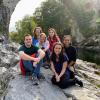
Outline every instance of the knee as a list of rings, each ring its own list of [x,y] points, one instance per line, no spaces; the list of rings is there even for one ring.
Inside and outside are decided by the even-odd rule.
[[[65,83],[65,82],[61,82],[60,81],[59,86],[61,89],[65,89],[69,87],[68,84]]]
[[[52,84],[55,84],[56,86],[57,83],[54,75],[51,80]]]

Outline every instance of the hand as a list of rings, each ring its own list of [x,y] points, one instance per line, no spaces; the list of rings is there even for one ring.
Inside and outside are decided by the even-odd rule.
[[[59,82],[60,80],[60,76],[59,78],[58,74],[55,74],[56,81]]]
[[[37,67],[37,62],[33,62],[33,66],[36,67]]]
[[[34,62],[37,62],[37,64],[40,60],[40,58],[34,58]]]
[[[58,76],[57,75],[56,81],[59,82],[60,81],[60,77]]]

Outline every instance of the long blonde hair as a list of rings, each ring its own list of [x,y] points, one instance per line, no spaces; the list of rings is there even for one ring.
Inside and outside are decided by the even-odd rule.
[[[54,37],[58,36],[57,35],[56,30],[53,28],[49,28],[48,32],[49,34],[49,31],[53,31],[54,33]]]

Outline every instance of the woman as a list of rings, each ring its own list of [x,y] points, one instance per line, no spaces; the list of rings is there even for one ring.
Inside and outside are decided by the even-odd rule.
[[[40,35],[42,32],[42,28],[40,27],[36,27],[33,32],[32,43],[34,45],[36,45],[38,43]]]
[[[48,41],[45,33],[41,33],[40,36],[39,42],[35,45],[42,49],[45,53],[45,57],[43,61],[44,65],[45,66],[49,66],[50,58],[50,53],[49,48],[50,46],[49,41]]]
[[[51,80],[53,84],[57,85],[58,86],[63,89],[68,87],[71,86],[76,85],[74,84],[79,84],[78,80],[76,79],[78,78],[70,79],[70,71],[68,67],[68,60],[67,56],[63,54],[63,47],[61,43],[57,42],[56,42],[53,47],[53,51],[51,57],[51,69],[54,74],[54,75]]]
[[[59,42],[60,42],[60,39],[57,34],[54,28],[50,28],[48,31],[48,40],[50,44],[50,49],[49,47],[51,54],[52,52],[52,50],[54,43]]]
[[[72,72],[72,78],[74,78],[75,69],[74,66],[76,62],[77,54],[76,48],[73,46],[72,45],[72,37],[70,35],[66,35],[63,37],[63,41],[64,51],[65,53],[68,57],[69,61],[68,62],[68,66],[69,68]]]

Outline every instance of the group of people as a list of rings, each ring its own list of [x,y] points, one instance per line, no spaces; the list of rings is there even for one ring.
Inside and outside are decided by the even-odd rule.
[[[77,52],[75,48],[75,47],[72,46],[72,37],[70,35],[66,35],[64,36],[62,41],[61,41],[54,28],[50,28],[48,31],[48,38],[45,33],[42,32],[42,28],[40,27],[36,27],[33,32],[33,36],[32,36],[29,34],[25,34],[24,39],[24,43],[19,49],[20,60],[20,64],[22,72],[23,75],[27,75],[29,72],[32,77],[33,83],[34,85],[38,85],[39,83],[39,79],[41,78],[40,67],[47,64],[51,67],[50,68],[54,75],[52,76],[51,80],[52,84],[56,85],[63,89],[64,89],[70,86],[76,85],[76,84],[80,86],[81,87],[83,87],[83,82],[75,77],[75,71],[74,64],[75,66]]]

